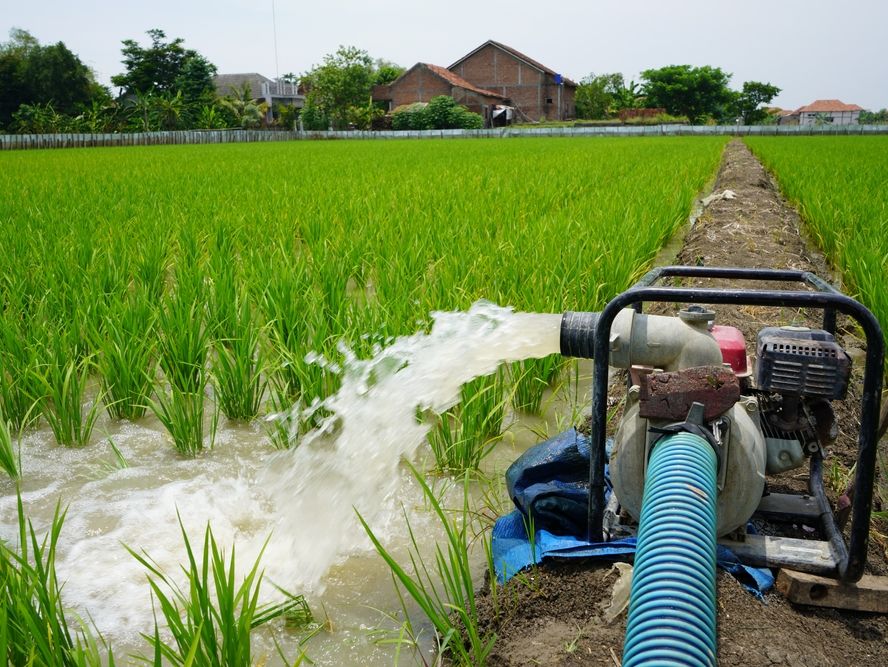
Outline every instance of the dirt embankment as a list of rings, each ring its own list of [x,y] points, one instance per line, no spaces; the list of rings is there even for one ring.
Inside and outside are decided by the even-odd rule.
[[[609,625],[603,615],[617,576],[610,564],[572,563],[547,563],[514,579],[497,595],[496,606],[489,593],[481,596],[481,615],[486,626],[499,636],[489,664],[504,666],[551,665],[619,665],[626,619],[625,612]],[[728,575],[718,573],[718,663],[724,667],[769,665],[819,667],[838,665],[881,667],[888,665],[888,616],[795,606],[773,591],[761,603]],[[674,263],[809,270],[837,284],[823,257],[801,236],[799,215],[783,201],[770,176],[739,139],[728,144],[714,192],[733,191],[737,197],[711,202],[688,235]],[[820,313],[752,307],[717,307],[717,323],[737,326],[751,342],[760,328],[780,323],[820,327]],[[848,467],[855,459],[859,409],[859,377],[844,404],[835,406],[842,433],[831,455]],[[872,544],[868,564],[869,572],[888,575],[884,549]],[[845,349],[858,350],[862,344],[840,319],[838,336]],[[807,472],[797,470],[779,482],[802,491]],[[798,285],[766,285],[794,289]]]

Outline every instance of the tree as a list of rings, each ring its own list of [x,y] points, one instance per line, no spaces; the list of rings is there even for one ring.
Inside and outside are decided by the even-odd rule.
[[[862,124],[884,124],[888,123],[888,109],[884,108],[876,112],[864,110],[860,112],[859,121]]]
[[[366,51],[353,47],[340,46],[335,53],[326,55],[321,65],[315,67],[303,76],[302,80],[307,90],[306,106],[316,107],[322,116],[329,118],[337,129],[345,128],[348,123],[348,111],[350,107],[362,107],[370,95],[374,80],[373,61]]]
[[[762,124],[768,118],[768,112],[760,106],[767,104],[780,93],[781,89],[768,83],[762,83],[753,81],[743,82],[742,92],[737,93],[734,106],[738,116],[742,118],[744,125]]]
[[[688,65],[672,65],[663,68],[645,70],[641,75],[644,81],[643,90],[649,107],[664,107],[669,114],[686,116],[690,123],[694,124],[708,117],[719,119],[727,116],[736,96],[728,87],[731,75],[716,67],[707,66],[695,67]]]
[[[376,59],[374,66],[374,85],[386,85],[393,82],[405,72],[405,68],[394,63],[383,59]]]
[[[264,119],[268,110],[267,103],[253,100],[249,84],[245,83],[240,90],[233,90],[231,94],[219,100],[219,106],[231,116],[235,125],[242,128],[249,128],[258,127]]]
[[[56,114],[73,115],[96,99],[107,99],[107,92],[96,82],[92,72],[62,41],[52,45],[41,46],[36,38],[25,30],[13,29],[10,33],[10,41],[0,44],[0,126],[6,126],[22,104],[32,106],[51,106]]]
[[[184,100],[189,104],[198,101],[203,101],[214,92],[213,77],[216,73],[215,66],[194,50],[186,49],[182,37],[165,43],[166,34],[158,28],[147,31],[152,43],[145,49],[132,39],[123,40],[122,55],[126,72],[112,76],[111,81],[127,94],[175,94],[181,92]]]
[[[590,74],[581,81],[577,89],[575,100],[578,118],[591,119],[605,119],[617,108],[623,108],[618,103],[624,99],[625,84],[622,73],[613,73],[598,75]]]

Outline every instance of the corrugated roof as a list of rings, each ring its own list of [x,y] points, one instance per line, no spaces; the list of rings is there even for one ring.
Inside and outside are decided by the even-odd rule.
[[[810,104],[799,108],[794,113],[809,112],[818,113],[842,111],[863,111],[863,108],[854,104],[846,104],[837,99],[827,99],[823,100],[817,100]]]
[[[505,97],[495,92],[481,88],[473,84],[451,71],[443,67],[428,63],[417,63],[429,69],[433,73],[444,79],[453,86],[461,88],[479,94],[500,99],[505,99]]]
[[[488,40],[449,66],[451,69],[455,67],[468,58],[486,46],[490,45],[503,51],[524,62],[534,68],[549,75],[556,76],[559,74],[550,68],[509,46],[493,40]],[[564,85],[577,86],[577,83],[564,76],[563,79]]]

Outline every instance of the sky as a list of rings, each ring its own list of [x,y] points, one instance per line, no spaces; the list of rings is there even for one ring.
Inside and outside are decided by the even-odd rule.
[[[623,3],[597,0],[484,2],[461,0],[428,3],[422,0],[197,0],[155,0],[139,2],[124,0],[42,0],[38,2],[0,0],[0,41],[7,41],[11,27],[26,29],[43,44],[62,41],[94,70],[100,82],[109,86],[111,76],[121,72],[121,41],[129,38],[148,45],[147,29],[160,28],[170,38],[178,37],[217,66],[219,73],[258,72],[273,78],[279,74],[305,72],[343,44],[364,49],[374,58],[383,58],[408,67],[419,61],[447,66],[489,39],[502,42],[576,81],[592,73],[622,72],[627,81],[638,80],[641,71],[673,64],[712,65],[732,74],[731,86],[738,90],[746,80],[769,82],[783,89],[773,104],[793,109],[819,99],[837,99],[873,110],[888,107],[888,3],[884,0],[856,0],[844,3],[833,0],[747,0],[727,2],[720,0],[633,0]]]

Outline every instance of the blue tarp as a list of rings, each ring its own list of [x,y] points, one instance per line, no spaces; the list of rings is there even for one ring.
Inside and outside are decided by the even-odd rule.
[[[634,537],[601,543],[591,543],[574,536],[579,533],[585,534],[588,500],[589,441],[584,435],[570,429],[530,449],[511,465],[505,476],[510,496],[518,509],[496,521],[492,536],[493,560],[499,582],[503,583],[523,569],[548,557],[626,560],[635,553],[636,541]],[[719,546],[717,556],[718,566],[729,572],[758,597],[773,587],[774,579],[769,569],[745,567],[729,549]],[[534,517],[534,541],[532,553],[526,526],[528,513]],[[611,483],[607,480],[609,494]]]

